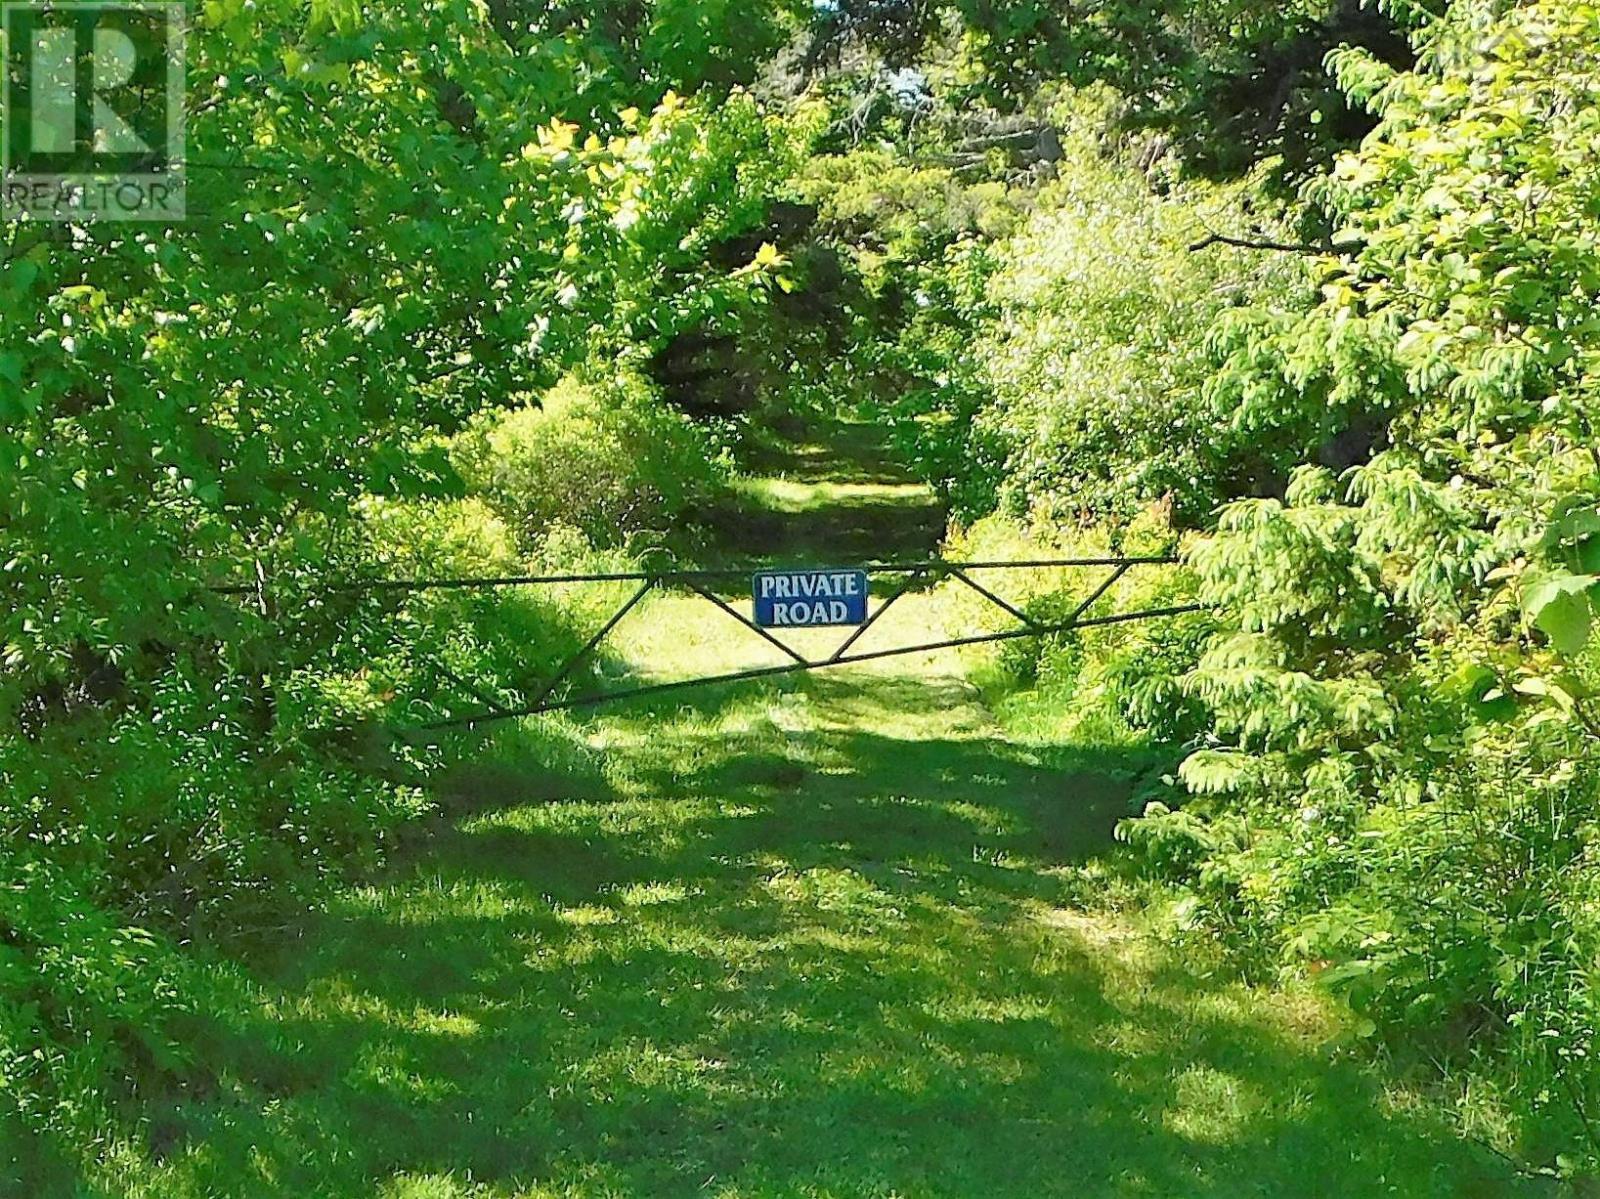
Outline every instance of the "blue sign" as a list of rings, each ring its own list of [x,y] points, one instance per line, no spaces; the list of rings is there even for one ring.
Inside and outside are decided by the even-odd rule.
[[[868,575],[863,569],[837,570],[774,570],[755,573],[752,586],[756,624],[765,628],[863,625],[868,615]]]

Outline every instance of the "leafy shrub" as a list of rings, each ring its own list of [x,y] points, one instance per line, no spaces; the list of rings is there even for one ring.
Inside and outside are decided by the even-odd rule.
[[[161,1074],[176,1075],[188,1065],[169,1031],[172,1019],[186,1009],[185,990],[192,968],[150,932],[120,925],[84,897],[73,874],[36,859],[10,858],[2,885],[8,898],[0,926],[0,1073],[15,1106],[7,1120],[19,1117],[23,1127],[70,1128],[82,1134],[95,1126],[105,1111],[95,1097],[109,1084],[111,1094],[126,1097]]]
[[[1218,500],[1271,480],[1317,441],[1313,433],[1288,423],[1274,435],[1232,427],[1230,404],[1215,403],[1206,386],[1214,370],[1207,339],[1224,312],[1289,291],[1293,276],[1277,259],[1235,250],[1191,252],[1189,245],[1205,232],[1204,211],[1231,207],[1231,194],[1182,189],[1164,196],[1152,195],[1143,179],[1078,140],[1059,182],[1042,192],[1039,212],[1004,249],[989,289],[995,316],[993,340],[982,349],[995,401],[978,416],[977,430],[1002,445],[1005,464],[1001,501],[1013,512],[1042,519],[1127,518],[1148,502],[1170,495],[1178,521],[1192,525],[1205,519]]]
[[[1009,722],[1038,736],[1092,744],[1150,746],[1183,741],[1197,731],[1203,710],[1182,691],[1181,681],[1194,664],[1211,624],[1202,613],[1166,619],[1096,626],[1002,643],[1000,650],[985,652],[979,673],[992,697],[1007,711]],[[953,539],[947,548],[952,557],[986,560],[1162,555],[1177,548],[1165,507],[1156,506],[1115,532],[1109,526],[1069,531],[1042,526],[1023,526],[1006,516],[987,517]],[[1047,624],[1068,619],[1109,575],[1109,568],[1044,568],[1006,572],[1005,578],[983,579],[1033,618]],[[1145,565],[1129,572],[1083,615],[1095,616],[1183,606],[1194,602],[1193,578],[1181,568]],[[951,589],[965,625],[997,629],[1016,622],[959,588]]]
[[[631,380],[586,385],[571,378],[541,398],[540,405],[482,417],[457,439],[452,450],[459,470],[474,493],[481,495],[517,534],[523,547],[529,549],[558,524],[577,528],[596,548],[610,549],[638,541],[667,539],[709,505],[726,473],[707,434],[661,403],[642,383]]]
[[[1193,877],[1228,844],[1228,830],[1219,823],[1208,822],[1189,812],[1172,809],[1160,801],[1150,801],[1139,819],[1120,822],[1117,831],[1118,838],[1132,845],[1139,852],[1141,860],[1159,877]]]
[[[327,755],[300,720],[293,685],[282,691],[286,710],[265,730],[249,677],[190,670],[175,662],[167,674],[136,688],[127,707],[48,723],[34,739],[0,738],[0,973],[0,1071],[24,1127],[85,1138],[105,1125],[108,1103],[188,1085],[193,1064],[183,1053],[173,1022],[192,1007],[199,970],[186,954],[282,921],[284,912],[314,901],[322,883],[372,865],[390,833],[423,808],[421,796]]]
[[[1097,122],[1105,97],[1073,92],[1059,106],[1065,153],[1054,180],[1028,196],[1031,215],[1019,214],[1017,201],[980,203],[970,223],[995,229],[983,240],[953,229],[941,244],[930,221],[906,218],[884,269],[883,293],[906,298],[877,364],[902,380],[890,404],[911,459],[952,500],[957,516],[974,517],[1001,508],[1024,522],[1126,521],[1150,502],[1167,498],[1184,528],[1204,524],[1220,500],[1281,485],[1290,467],[1351,422],[1345,411],[1313,393],[1299,399],[1278,389],[1270,422],[1215,377],[1230,315],[1273,303],[1298,308],[1307,292],[1292,261],[1218,244],[1195,250],[1212,221],[1241,220],[1249,185],[1214,186],[1176,181],[1167,167],[1145,176],[1103,145]],[[858,189],[845,188],[830,201],[845,221],[850,204]]]
[[[811,160],[795,183],[800,193],[818,204],[820,218],[826,231],[862,248],[900,260],[917,260],[968,235],[999,238],[1009,234],[1018,222],[1020,197],[997,181],[968,182],[948,167],[906,160],[887,146],[878,145]]]

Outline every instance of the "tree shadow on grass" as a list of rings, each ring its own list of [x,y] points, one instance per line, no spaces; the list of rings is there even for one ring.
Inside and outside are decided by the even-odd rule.
[[[947,528],[948,514],[933,491],[915,482],[887,446],[887,431],[875,425],[839,424],[820,431],[810,443],[768,448],[746,464],[757,474],[768,472],[768,478],[753,480],[751,491],[739,493],[703,517],[725,557],[741,561],[809,563],[822,566],[927,558],[935,552]]]
[[[943,508],[919,490],[885,486],[860,487],[827,498],[824,502],[784,510],[758,500],[732,501],[704,515],[728,561],[793,565],[838,566],[930,558],[941,538],[948,518]]]
[[[869,484],[904,484],[910,473],[898,459],[889,441],[889,430],[884,426],[867,422],[831,422],[796,431],[794,438],[752,446],[741,465],[751,475],[780,475],[804,482],[825,482],[845,480]]]
[[[84,1185],[81,1171],[71,1154],[61,1151],[49,1138],[34,1131],[13,1113],[0,1112],[0,1197],[28,1196],[32,1199],[80,1194]]]
[[[369,1195],[409,1178],[430,1195],[481,1194],[1091,1196],[1513,1195],[1511,1180],[1422,1111],[1390,1104],[1380,1081],[1320,1043],[1289,1011],[1195,977],[1122,928],[1062,909],[1058,866],[1096,851],[1126,807],[1141,760],[1049,758],[957,731],[915,742],[844,723],[731,737],[714,719],[658,720],[623,788],[477,809],[386,885],[351,894],[296,948],[255,964],[268,1001],[215,1048],[230,1098],[183,1110],[189,1147],[153,1173],[151,1195]],[[936,683],[857,679],[832,697],[843,703],[949,702]]]

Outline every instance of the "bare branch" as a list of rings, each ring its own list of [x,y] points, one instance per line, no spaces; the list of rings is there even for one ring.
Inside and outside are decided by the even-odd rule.
[[[1331,242],[1316,243],[1286,242],[1269,239],[1243,238],[1210,231],[1204,238],[1189,245],[1189,252],[1197,252],[1218,244],[1246,249],[1304,254],[1321,256],[1337,253]]]

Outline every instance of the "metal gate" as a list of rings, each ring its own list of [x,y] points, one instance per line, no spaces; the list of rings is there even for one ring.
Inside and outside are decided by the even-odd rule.
[[[1090,616],[1091,609],[1131,570],[1175,565],[1172,557],[1108,557],[962,562],[938,560],[874,565],[867,569],[868,576],[896,580],[834,650],[822,656],[806,656],[714,590],[717,585],[771,571],[755,567],[381,582],[366,584],[363,589],[414,591],[449,589],[488,589],[635,582],[639,585],[580,649],[562,663],[551,678],[533,686],[531,702],[514,708],[499,704],[467,680],[460,680],[485,706],[469,716],[423,724],[417,731],[437,731],[597,705],[691,688],[775,677],[919,653],[1061,633],[1075,629],[1176,616],[1201,610],[1198,603]],[[681,590],[698,596],[790,659],[781,664],[599,692],[564,695],[561,690],[593,656],[625,617],[657,590]],[[855,651],[862,638],[909,591],[945,581],[957,582],[1009,616],[1015,626],[1000,631],[884,649]],[[974,577],[994,572],[1055,568],[1103,572],[1064,619],[1040,622]]]

